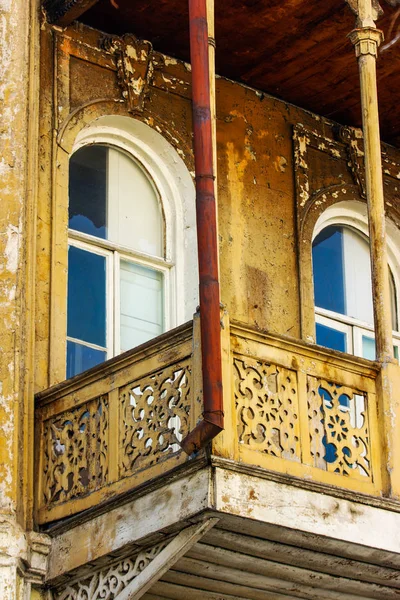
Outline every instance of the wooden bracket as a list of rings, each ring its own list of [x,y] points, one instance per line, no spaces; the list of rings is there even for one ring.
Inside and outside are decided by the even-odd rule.
[[[155,583],[159,580],[166,571],[198,541],[218,522],[219,518],[211,518],[204,522],[185,529],[178,534],[154,559],[135,579],[131,581],[128,585],[114,600],[139,600],[150,588]]]
[[[159,580],[166,571],[214,526],[218,522],[219,518],[210,518],[204,521],[184,529],[171,540],[162,541],[150,548],[144,549],[134,556],[122,558],[117,562],[111,562],[99,571],[95,571],[87,576],[54,590],[54,600],[78,600],[84,597],[88,600],[95,600],[99,598],[99,593],[106,600],[137,600],[142,597],[151,586]]]

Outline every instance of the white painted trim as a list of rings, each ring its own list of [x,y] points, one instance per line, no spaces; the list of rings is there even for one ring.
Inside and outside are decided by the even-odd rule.
[[[316,308],[315,317],[316,323],[317,323],[335,330],[336,331],[344,333],[346,337],[346,353],[353,354],[354,350],[352,330],[352,326],[343,321],[339,317],[341,316],[336,313],[332,313],[334,316],[334,318],[325,316],[321,314],[321,310]]]
[[[105,347],[100,346],[80,339],[69,336],[67,336],[67,341],[69,341],[90,348],[104,352],[107,352],[107,348]]]

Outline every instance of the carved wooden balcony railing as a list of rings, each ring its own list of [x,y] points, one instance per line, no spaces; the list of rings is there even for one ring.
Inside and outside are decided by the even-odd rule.
[[[37,473],[37,519],[40,524],[56,520],[94,506],[111,497],[125,492],[170,470],[189,459],[180,448],[179,442],[195,425],[201,413],[200,399],[194,400],[193,345],[192,322],[141,346],[40,394],[36,397],[36,434],[38,442]]]
[[[198,318],[190,323],[38,395],[36,400],[37,470],[37,522],[41,524],[60,519],[97,505],[169,472],[189,460],[178,443],[198,422],[202,413],[201,371]],[[324,349],[287,338],[264,334],[240,324],[229,324],[225,315],[222,332],[225,430],[212,443],[212,456],[234,460],[238,466],[255,467],[297,478],[297,485],[311,481],[381,497],[383,489],[383,424],[378,422],[377,380],[379,365],[370,361]]]
[[[321,483],[330,484],[369,494],[382,495],[381,429],[378,425],[376,380],[379,370],[377,364],[359,358],[323,349],[286,338],[262,334],[246,326],[231,324],[229,336],[224,332],[224,371],[230,375],[224,379],[224,403],[226,430],[214,443],[213,453],[243,463]]]

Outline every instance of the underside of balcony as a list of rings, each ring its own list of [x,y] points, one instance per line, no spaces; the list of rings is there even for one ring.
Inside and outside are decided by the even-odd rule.
[[[122,600],[128,598],[221,599],[290,599],[295,598],[355,600],[361,598],[391,600],[400,596],[399,554],[400,516],[394,503],[389,511],[383,501],[375,501],[374,506],[292,486],[292,482],[274,481],[259,472],[251,475],[224,460],[212,460],[211,466],[197,468],[197,472],[181,473],[180,477],[144,494],[140,494],[103,513],[70,526],[60,525],[54,528],[48,582],[57,600],[75,599],[89,589],[94,599],[96,590],[114,590],[110,597]]]
[[[329,598],[389,600],[400,597],[400,504],[388,474],[381,405],[384,392],[379,364],[230,322],[226,313],[221,318],[225,429],[207,448],[189,458],[179,444],[200,420],[203,409],[199,318],[72,379],[39,394],[36,401],[37,463],[36,515],[38,525],[53,537],[48,582],[57,600],[76,600],[85,589],[117,585],[110,598],[249,599]],[[391,382],[397,386],[399,366],[392,364]]]

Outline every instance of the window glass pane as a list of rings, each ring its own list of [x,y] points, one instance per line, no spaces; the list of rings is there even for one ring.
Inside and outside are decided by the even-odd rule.
[[[121,351],[125,351],[158,335],[163,332],[163,276],[159,271],[126,261],[121,261],[120,268],[120,318],[121,322],[120,331],[120,339]]]
[[[163,219],[157,192],[149,177],[141,167],[128,155],[114,148],[110,148],[108,163],[108,192],[109,204],[108,215],[110,240],[135,250],[155,256],[163,257],[164,253],[163,244]]]
[[[67,341],[67,378],[70,378],[102,362],[106,359],[106,352],[94,349],[72,341]]]
[[[331,226],[324,229],[316,238],[313,244],[313,249],[312,253],[313,259],[315,305],[319,307],[339,313],[345,314],[344,278],[343,261],[343,237],[342,228]]]
[[[375,360],[376,356],[375,347],[375,340],[372,338],[368,336],[363,335],[362,338],[362,356],[367,359],[371,360]]]
[[[106,203],[107,181],[107,159],[108,147],[100,145],[92,145],[80,149],[71,156],[69,170],[69,228],[105,239],[106,235]]]
[[[367,240],[359,233],[349,228],[343,228],[344,267],[345,281],[346,315],[373,325],[373,311],[372,288],[369,245]]]
[[[106,259],[107,258],[70,245],[68,256],[68,303],[67,332],[68,336],[101,346],[106,347]]]
[[[371,360],[376,360],[376,356],[375,339],[368,336],[362,335],[362,357]],[[399,347],[395,344],[393,347],[393,352],[394,358],[399,359]]]
[[[347,350],[347,342],[345,333],[319,323],[316,323],[316,341],[319,345],[336,350],[344,352],[348,351]]]

